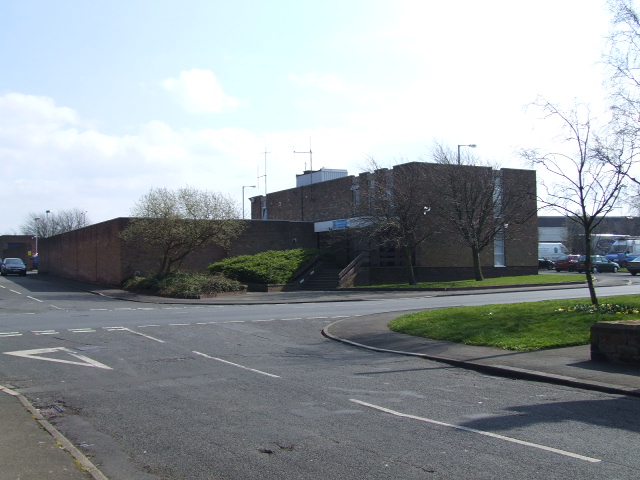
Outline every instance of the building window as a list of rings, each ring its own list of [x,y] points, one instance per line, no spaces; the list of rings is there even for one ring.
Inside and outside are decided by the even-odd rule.
[[[351,187],[352,194],[353,200],[353,205],[356,206],[360,205],[360,197],[359,184],[353,184]]]
[[[506,267],[505,248],[505,235],[504,228],[500,228],[499,232],[495,235],[494,240],[494,267]]]

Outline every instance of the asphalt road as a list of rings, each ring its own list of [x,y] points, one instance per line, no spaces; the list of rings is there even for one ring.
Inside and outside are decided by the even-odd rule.
[[[557,297],[556,291],[504,294],[400,297],[372,296],[368,301],[287,305],[221,306],[157,305],[128,303],[75,291],[65,291],[29,277],[0,278],[0,383],[17,389],[42,410],[53,424],[98,465],[109,479],[313,479],[536,478],[639,478],[640,460],[632,447],[640,441],[639,400],[558,386],[492,377],[419,359],[366,351],[327,340],[319,332],[338,318],[388,311],[400,311],[466,304],[497,303]],[[600,289],[600,295],[640,292],[634,283],[614,289]],[[584,288],[563,295],[584,297]]]

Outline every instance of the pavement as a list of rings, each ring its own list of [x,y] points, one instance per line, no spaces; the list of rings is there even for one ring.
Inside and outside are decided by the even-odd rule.
[[[344,319],[327,326],[322,332],[324,337],[356,347],[394,354],[414,356],[488,374],[556,384],[619,395],[640,396],[640,366],[624,365],[590,361],[590,345],[528,352],[514,352],[491,348],[470,346],[412,336],[391,331],[386,326],[399,313],[385,313]],[[0,385],[0,480],[85,479],[106,480],[105,476],[32,405],[19,392]],[[38,279],[129,302],[164,304],[225,305],[308,303],[318,302],[363,301],[375,299],[424,296],[425,291],[389,291],[363,292],[359,291],[250,293],[194,299],[171,299],[136,294],[106,286],[91,284],[41,275]],[[581,283],[561,286],[522,286],[511,290],[549,289],[583,287]],[[429,295],[453,295],[488,292],[488,290],[448,291],[429,291]],[[627,282],[625,275],[606,282]]]

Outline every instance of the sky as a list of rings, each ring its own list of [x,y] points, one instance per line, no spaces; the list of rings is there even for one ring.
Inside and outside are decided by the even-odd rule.
[[[539,97],[570,108],[577,99],[599,108],[606,95],[600,61],[611,19],[604,0],[543,0],[524,2],[509,0],[325,0],[316,3],[297,0],[111,0],[107,2],[79,0],[0,0],[0,123],[1,201],[0,234],[19,234],[29,215],[80,208],[92,224],[129,215],[136,202],[153,188],[193,187],[225,194],[243,206],[249,218],[249,197],[295,187],[296,176],[311,168],[344,169],[355,176],[366,168],[370,156],[382,165],[428,159],[435,142],[455,150],[458,145],[476,144],[473,154],[507,168],[529,168],[517,154],[519,148],[544,146],[549,134],[540,115],[528,106]]]

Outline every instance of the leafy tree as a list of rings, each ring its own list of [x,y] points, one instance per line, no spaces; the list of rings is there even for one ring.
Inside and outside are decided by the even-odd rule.
[[[40,238],[51,236],[64,233],[82,228],[91,224],[86,211],[76,208],[65,210],[36,213],[30,212],[26,221],[20,227],[22,233],[26,235],[36,235]]]
[[[535,202],[535,185],[522,185],[512,186],[505,183],[501,171],[491,165],[484,165],[477,159],[468,154],[460,158],[455,152],[441,145],[435,145],[432,155],[435,163],[429,184],[431,195],[430,203],[432,215],[439,219],[449,233],[457,236],[469,247],[472,258],[475,279],[480,282],[484,279],[479,255],[488,247],[493,246],[497,238],[505,236],[507,227],[521,225],[527,222],[538,211]]]
[[[603,220],[614,208],[623,191],[625,180],[631,166],[631,162],[615,162],[624,157],[624,142],[606,145],[606,137],[596,138],[594,126],[588,107],[579,104],[569,111],[564,111],[544,99],[540,99],[533,105],[542,111],[545,119],[558,122],[558,131],[562,133],[557,138],[558,151],[541,151],[537,149],[522,150],[522,156],[533,165],[543,168],[547,173],[542,176],[541,185],[544,191],[538,198],[543,207],[564,215],[571,221],[580,226],[584,240],[584,251],[587,256],[586,273],[588,286],[592,303],[597,306],[598,302],[592,275],[591,254],[592,250],[592,235]]]
[[[174,269],[179,268],[184,258],[195,250],[209,244],[216,244],[226,250],[230,248],[232,241],[245,229],[245,223],[239,219],[242,213],[234,201],[227,197],[215,192],[199,190],[191,187],[185,187],[174,191],[163,188],[152,189],[138,201],[132,210],[133,219],[128,227],[121,234],[125,242],[140,246],[158,254],[158,262],[157,277],[162,278]]]

